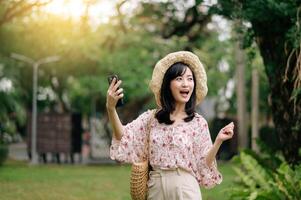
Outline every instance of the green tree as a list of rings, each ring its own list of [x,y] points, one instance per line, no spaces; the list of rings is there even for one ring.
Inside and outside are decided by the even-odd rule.
[[[265,67],[265,71],[268,78],[271,95],[271,109],[276,130],[280,138],[281,144],[281,149],[287,161],[292,164],[300,162],[301,158],[298,152],[301,142],[301,64],[300,60],[301,56],[301,51],[300,46],[301,38],[300,19],[301,1],[297,0],[283,1],[279,0],[275,1],[265,0],[244,1],[228,0],[219,0],[217,5],[213,6],[213,10],[233,20],[242,20],[251,24],[250,28],[245,29],[246,46],[249,46],[254,40],[259,48]]]
[[[126,106],[124,110],[127,119],[131,119],[137,115],[138,111],[150,104],[154,104],[150,91],[146,89],[150,80],[153,67],[158,60],[168,53],[180,50],[190,50],[199,55],[206,68],[208,74],[209,95],[215,96],[218,90],[226,85],[229,76],[233,75],[233,69],[226,72],[219,70],[219,63],[231,46],[231,41],[220,41],[218,38],[219,35],[217,31],[208,29],[207,26],[210,21],[210,17],[203,16],[194,22],[196,26],[187,34],[181,34],[173,36],[170,32],[175,32],[172,27],[180,25],[179,21],[186,9],[193,13],[191,9],[185,5],[177,5],[178,1],[164,2],[149,2],[141,2],[137,9],[130,15],[125,15],[121,13],[117,16],[111,19],[110,25],[103,25],[99,27],[98,32],[100,40],[96,44],[100,47],[99,52],[99,65],[105,74],[118,73],[123,80],[126,98]],[[191,15],[184,16],[185,24],[189,21]],[[107,84],[102,92],[105,95]],[[133,117],[127,115],[135,113]]]
[[[245,33],[244,48],[249,47],[256,42],[263,60],[264,65],[269,84],[270,90],[271,109],[276,130],[281,142],[281,149],[288,162],[295,164],[301,160],[298,150],[301,143],[301,86],[300,43],[301,39],[300,20],[300,0],[283,1],[279,0],[275,1],[267,0],[242,1],[236,0],[220,0],[214,5],[204,5],[204,1],[200,0],[196,0],[191,7],[185,5],[186,1],[174,1],[166,3],[167,9],[165,17],[162,21],[163,36],[169,37],[178,36],[186,36],[189,40],[194,41],[194,38],[202,38],[207,31],[199,31],[204,28],[208,20],[214,14],[220,14],[235,22],[242,21],[244,25],[235,31],[237,31]],[[191,42],[187,49],[193,49],[195,42]],[[176,9],[180,5],[184,5],[180,9]],[[176,14],[180,11],[180,15]]]
[[[21,69],[19,65],[13,65],[13,64],[4,52],[7,47],[5,44],[6,39],[3,31],[6,25],[10,24],[15,19],[21,18],[31,13],[35,9],[43,6],[49,3],[51,1],[40,1],[42,0],[30,1],[21,0],[13,1],[6,1],[0,0],[0,66],[0,81],[2,87],[0,93],[0,102],[1,106],[0,111],[1,130],[2,134],[4,133],[12,134],[16,133],[18,128],[24,125],[26,117],[26,109],[24,109],[24,97],[26,96],[26,92],[21,89],[19,80],[22,80]],[[5,83],[4,82],[12,84],[10,90],[3,89]],[[1,144],[1,137],[0,142]]]
[[[41,7],[51,2],[53,0],[36,0],[32,1],[22,0],[10,1],[6,1],[0,0],[0,6],[1,4],[0,11],[0,27],[5,24],[10,22],[14,19],[20,17],[21,17],[31,12],[33,9]]]

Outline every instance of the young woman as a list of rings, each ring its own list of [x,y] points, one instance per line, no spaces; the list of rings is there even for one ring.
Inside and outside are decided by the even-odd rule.
[[[107,111],[113,130],[113,138],[110,153],[112,159],[130,163],[135,162],[140,162],[149,157],[149,161],[153,169],[150,173],[150,178],[148,184],[148,200],[201,200],[200,185],[209,188],[221,183],[222,177],[217,168],[215,157],[219,148],[223,141],[230,139],[233,135],[234,124],[230,123],[219,132],[214,143],[212,144],[207,122],[202,116],[195,112],[195,106],[201,103],[207,93],[207,80],[206,73],[201,62],[195,54],[186,51],[182,51],[169,54],[157,63],[154,69],[151,82],[150,87],[154,94],[158,107],[156,110],[147,111],[142,114],[134,121],[124,126],[120,122],[115,106],[118,100],[123,97],[123,88],[118,89],[121,83],[114,80],[109,87],[107,94]],[[148,142],[149,149],[144,148]]]

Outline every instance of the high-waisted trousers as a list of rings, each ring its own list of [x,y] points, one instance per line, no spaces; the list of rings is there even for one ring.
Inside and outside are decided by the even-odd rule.
[[[154,171],[150,171],[150,178],[148,182],[148,195],[147,199],[150,200],[201,200],[201,194],[199,185],[195,177],[188,172],[178,168],[174,169],[167,169],[169,170],[155,169]]]

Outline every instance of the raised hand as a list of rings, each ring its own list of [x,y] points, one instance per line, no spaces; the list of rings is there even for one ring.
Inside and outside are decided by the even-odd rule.
[[[121,86],[122,81],[120,80],[116,82],[116,78],[114,78],[109,87],[107,91],[107,96],[106,105],[108,109],[112,109],[115,108],[116,105],[119,99],[120,99],[124,96],[123,92],[123,88],[119,88],[120,84]]]
[[[234,134],[234,123],[232,122],[230,123],[221,129],[218,134],[216,140],[218,140],[222,142],[232,138]]]

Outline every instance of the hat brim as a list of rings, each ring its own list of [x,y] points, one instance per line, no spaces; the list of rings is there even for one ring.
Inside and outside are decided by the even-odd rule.
[[[167,55],[163,58],[157,62],[153,71],[152,78],[149,85],[155,97],[157,105],[161,108],[160,96],[160,92],[164,76],[169,67],[178,62],[181,62],[189,66],[189,67],[193,72],[195,77],[196,91],[196,105],[200,104],[203,100],[207,94],[208,89],[207,86],[207,75],[202,63],[196,55],[190,52],[186,51],[179,51],[177,52],[171,53]]]

